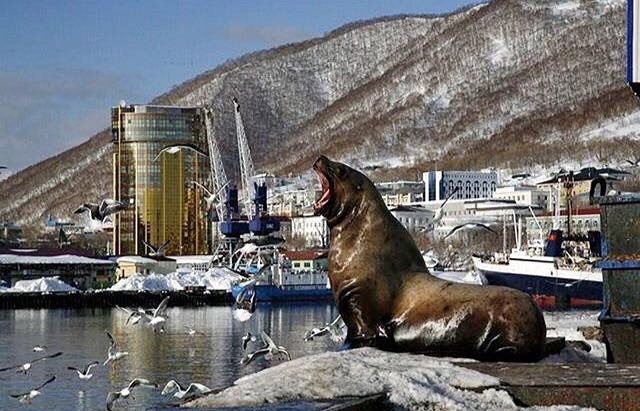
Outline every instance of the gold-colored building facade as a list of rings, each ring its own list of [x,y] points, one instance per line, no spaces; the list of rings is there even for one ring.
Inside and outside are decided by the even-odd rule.
[[[201,113],[198,108],[140,105],[112,107],[113,167],[114,198],[129,205],[127,209],[115,215],[113,235],[115,255],[144,255],[148,253],[142,240],[157,246],[169,240],[166,255],[184,255],[207,254],[209,250],[209,226],[202,193],[191,181],[196,181],[207,186],[208,168],[208,158],[184,149],[174,153],[164,152],[155,160],[162,149],[171,144],[192,144],[206,152],[207,147],[205,134],[202,129]]]

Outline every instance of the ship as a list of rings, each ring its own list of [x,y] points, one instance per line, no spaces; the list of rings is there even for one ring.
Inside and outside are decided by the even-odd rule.
[[[294,269],[286,253],[275,244],[259,245],[247,243],[236,251],[234,269],[246,275],[246,280],[234,284],[230,290],[235,299],[247,287],[254,287],[257,300],[263,302],[329,300],[333,296],[329,281],[327,268],[313,265],[307,269],[302,270]]]

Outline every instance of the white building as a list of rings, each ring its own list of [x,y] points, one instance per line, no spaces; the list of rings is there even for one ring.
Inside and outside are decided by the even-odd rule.
[[[540,189],[534,186],[507,186],[505,187],[500,187],[496,189],[493,195],[493,199],[506,200],[512,200],[519,204],[538,206],[546,210],[550,210],[552,203],[550,190]]]
[[[388,208],[392,208],[401,205],[407,205],[423,201],[424,191],[424,183],[421,181],[415,181],[400,180],[396,181],[375,183],[375,185]]]
[[[423,207],[413,206],[407,206],[401,205],[390,209],[391,214],[409,231],[417,232],[432,231],[433,229],[433,218],[435,213],[432,211]]]
[[[312,209],[316,198],[318,195],[318,191],[314,189],[294,189],[286,191],[274,193],[268,197],[268,208],[271,215],[287,216],[289,217],[302,215]]]
[[[291,220],[291,237],[293,238],[300,237],[304,239],[308,247],[320,247],[325,248],[329,246],[329,228],[326,219],[321,216],[303,216],[299,217],[293,217]]]
[[[587,236],[589,231],[600,231],[601,222],[600,219],[600,213],[598,208],[582,209],[574,210],[571,217],[571,227],[569,227],[569,222],[566,210],[562,210],[556,226],[555,223],[556,217],[550,212],[540,216],[535,219],[532,217],[526,219],[526,227],[527,239],[530,241],[546,238],[550,231],[555,228],[561,229],[565,235],[569,235],[569,228],[572,235]]]
[[[455,199],[468,199],[491,198],[496,189],[497,183],[497,175],[495,171],[431,171],[423,173],[423,179],[425,188],[424,199],[426,202],[437,201],[443,201],[456,187],[458,190],[452,198]]]

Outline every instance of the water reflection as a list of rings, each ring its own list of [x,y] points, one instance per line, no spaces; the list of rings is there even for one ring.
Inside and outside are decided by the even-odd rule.
[[[264,329],[277,344],[285,346],[294,358],[310,354],[336,349],[337,344],[326,337],[304,343],[303,338],[306,330],[330,321],[338,314],[332,303],[279,305],[259,304],[256,312],[248,322],[240,323],[232,318],[232,307],[211,307],[192,309],[172,308],[168,310],[169,320],[166,325],[166,334],[158,335],[143,325],[125,326],[127,314],[118,310],[87,309],[83,310],[32,310],[0,311],[0,367],[34,358],[39,355],[30,351],[35,344],[43,344],[49,347],[48,352],[63,351],[62,357],[38,363],[26,377],[12,372],[0,373],[0,409],[14,409],[19,405],[7,394],[31,388],[55,374],[57,378],[32,405],[20,408],[26,410],[88,410],[103,409],[108,391],[119,390],[136,377],[147,378],[163,386],[171,378],[184,383],[199,382],[213,388],[228,386],[239,377],[258,371],[278,362],[275,358],[271,363],[260,357],[246,366],[238,364],[243,356],[242,337],[248,330],[257,336]],[[104,361],[109,343],[104,330],[110,330],[121,349],[130,353],[111,367],[100,366],[93,369],[94,377],[88,381],[79,380],[76,373],[65,368],[69,366],[82,367],[92,361]],[[141,389],[135,393],[136,400],[120,403],[118,409],[141,410],[173,401],[171,396],[161,397],[160,390]],[[188,335],[185,326],[189,326],[205,334]]]

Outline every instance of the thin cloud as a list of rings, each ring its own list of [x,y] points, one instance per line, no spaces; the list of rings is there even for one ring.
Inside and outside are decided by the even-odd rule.
[[[284,44],[303,40],[310,37],[310,34],[297,28],[288,26],[237,26],[235,25],[224,28],[222,33],[225,39],[236,42],[247,43],[261,43],[271,45]]]
[[[135,87],[129,87],[125,78],[99,71],[70,69],[49,69],[24,72],[0,72],[0,162],[15,171],[54,155],[83,141],[109,124],[109,107],[116,104],[122,97],[131,97]]]

